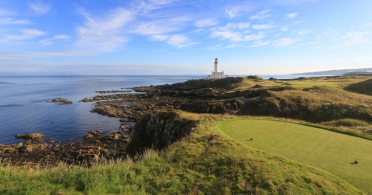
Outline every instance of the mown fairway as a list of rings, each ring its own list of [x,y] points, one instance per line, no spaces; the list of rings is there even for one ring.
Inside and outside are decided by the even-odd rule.
[[[331,173],[337,176],[369,194],[372,194],[372,141],[329,131],[323,129],[269,119],[241,118],[226,120],[220,123],[219,129],[233,139],[247,146],[271,153],[319,168]],[[358,160],[360,164],[353,164],[354,160]],[[253,141],[249,140],[253,137]]]

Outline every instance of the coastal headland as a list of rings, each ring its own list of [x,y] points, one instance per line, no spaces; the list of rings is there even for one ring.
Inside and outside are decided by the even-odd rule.
[[[126,148],[135,133],[135,127],[139,132],[140,125],[135,126],[148,114],[161,111],[181,110],[194,113],[263,116],[283,117],[330,125],[345,124],[341,127],[350,134],[358,134],[372,138],[372,130],[367,128],[372,120],[372,99],[365,94],[371,94],[372,90],[368,87],[372,77],[364,76],[352,76],[324,77],[289,79],[278,80],[273,78],[266,80],[256,76],[206,80],[190,80],[182,83],[168,84],[157,86],[142,86],[121,90],[99,91],[100,95],[84,98],[80,102],[95,102],[93,112],[107,116],[120,118],[122,123],[116,132],[104,136],[100,130],[88,130],[82,142],[54,143],[52,138],[44,141],[42,136],[35,138],[31,136],[16,137],[25,140],[19,144],[1,145],[0,152],[3,162],[8,162],[14,165],[27,165],[34,164],[38,166],[44,164],[50,165],[62,161],[74,164],[79,164],[83,161],[96,161],[101,157],[110,158],[127,156]],[[68,99],[56,98],[51,101],[61,105],[72,104]],[[352,129],[353,123],[359,124],[358,129]],[[137,93],[126,93],[133,90]]]
[[[222,147],[229,151],[232,143],[237,151],[243,146],[234,145],[232,140],[225,139],[226,128],[217,127],[220,122],[229,119],[261,116],[303,125],[315,126],[330,132],[361,138],[365,140],[372,140],[372,96],[372,88],[367,87],[372,80],[371,76],[350,75],[345,76],[288,79],[284,80],[272,78],[265,80],[257,76],[204,80],[190,80],[182,83],[168,84],[156,86],[143,86],[131,88],[136,93],[128,93],[130,89],[125,89],[121,91],[99,91],[100,95],[83,98],[80,103],[89,102],[94,102],[93,112],[107,116],[120,118],[122,124],[118,127],[118,131],[105,135],[98,129],[87,130],[84,141],[64,143],[54,143],[53,139],[44,140],[44,135],[36,133],[24,135],[17,134],[16,138],[25,140],[17,144],[0,145],[0,154],[3,165],[10,165],[14,167],[27,167],[35,169],[57,167],[62,163],[70,167],[83,166],[93,167],[98,166],[104,160],[129,158],[141,161],[151,151],[161,151],[166,148],[168,152],[163,153],[163,160],[169,157],[169,152],[179,155],[185,152],[180,158],[186,158],[190,161],[177,159],[185,165],[193,161],[208,165],[215,158],[221,158],[213,155],[213,151]],[[209,149],[209,160],[205,159],[200,162],[187,152],[182,150],[183,142],[199,144],[207,144]],[[370,191],[368,187],[358,185],[358,190],[333,175],[329,176],[316,170],[312,170],[308,172],[317,173],[324,181],[333,178],[331,183],[335,182],[342,186],[342,193],[363,193],[359,190]],[[274,189],[276,184],[261,183],[259,189]],[[265,156],[260,158],[271,159],[275,157],[248,149],[251,152]],[[240,192],[251,192],[256,188],[247,186],[242,188]],[[354,184],[354,180],[342,175],[340,177]],[[329,187],[319,183],[318,189],[324,189]],[[292,166],[286,159],[281,159],[285,165]],[[296,169],[307,169],[295,163]],[[232,175],[227,173],[220,173],[222,177]],[[227,152],[226,158],[236,158],[227,156],[233,153]],[[320,192],[312,188],[309,192]],[[168,159],[169,164],[176,159]],[[307,185],[315,181],[305,181]],[[336,194],[337,186],[332,188]],[[273,163],[275,160],[263,160]],[[220,133],[219,128],[225,133]],[[191,189],[182,192],[190,192]],[[238,156],[242,159],[247,157]]]

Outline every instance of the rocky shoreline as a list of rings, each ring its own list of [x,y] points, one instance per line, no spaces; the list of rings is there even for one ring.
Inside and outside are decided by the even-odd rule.
[[[84,137],[84,141],[80,141],[64,143],[55,143],[51,137],[44,141],[44,135],[39,133],[32,133],[24,135],[18,134],[14,137],[18,139],[23,139],[24,141],[16,144],[0,145],[0,157],[2,165],[22,166],[31,167],[48,167],[57,165],[62,162],[73,165],[79,165],[84,164],[89,165],[94,162],[98,161],[100,157],[109,158],[116,158],[125,156],[125,149],[129,141],[129,133],[122,131],[115,132],[104,136],[100,130],[90,130]]]
[[[145,127],[142,125],[135,125],[142,122],[144,116],[157,112],[177,110],[199,113],[224,114],[236,114],[242,106],[244,102],[245,97],[249,97],[249,93],[256,93],[256,89],[249,91],[228,91],[234,88],[234,85],[241,82],[243,78],[229,78],[217,80],[192,80],[182,83],[178,83],[170,85],[149,86],[135,87],[129,90],[137,93],[126,93],[127,90],[120,91],[116,90],[106,91],[99,91],[100,95],[95,96],[91,98],[86,97],[79,102],[95,102],[92,112],[112,117],[120,118],[121,125],[118,127],[118,131],[104,136],[100,130],[90,130],[84,137],[84,141],[80,141],[65,143],[54,143],[51,138],[44,142],[44,135],[36,133],[25,135],[16,135],[16,137],[25,140],[21,143],[6,145],[0,145],[0,158],[3,165],[10,164],[16,166],[52,166],[62,162],[69,164],[78,165],[84,162],[90,164],[102,158],[118,158],[130,155],[126,149],[128,145],[150,145],[154,143],[131,143],[133,137]],[[51,101],[63,105],[73,103],[68,100],[61,98],[57,98]],[[132,146],[130,151],[137,151]],[[141,139],[135,138],[136,142]]]

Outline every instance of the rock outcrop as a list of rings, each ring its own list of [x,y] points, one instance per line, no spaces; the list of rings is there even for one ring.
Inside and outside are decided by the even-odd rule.
[[[73,104],[73,102],[67,99],[61,98],[56,98],[54,99],[50,102],[56,103],[60,105],[64,105]]]
[[[96,138],[100,137],[103,133],[101,132],[103,131],[97,130],[93,130],[89,131],[86,135],[85,133],[84,140]]]
[[[197,125],[197,121],[189,120],[180,117],[178,113],[174,112],[156,112],[144,116],[142,120],[136,125],[132,135],[132,138],[126,150],[129,155],[134,156],[137,154],[140,154],[146,150],[151,148],[157,150],[163,149],[173,143],[180,140],[185,137],[189,135]]]
[[[16,133],[15,138],[19,139],[30,140],[42,140],[44,136],[44,134],[38,133],[32,133],[28,134],[17,134]]]

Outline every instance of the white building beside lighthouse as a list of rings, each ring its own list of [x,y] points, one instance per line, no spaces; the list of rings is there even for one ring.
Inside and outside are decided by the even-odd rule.
[[[228,77],[226,76],[228,75],[224,75],[224,71],[220,72],[219,73],[218,60],[216,57],[214,64],[214,71],[212,71],[212,75],[208,75],[208,79],[220,79]]]

